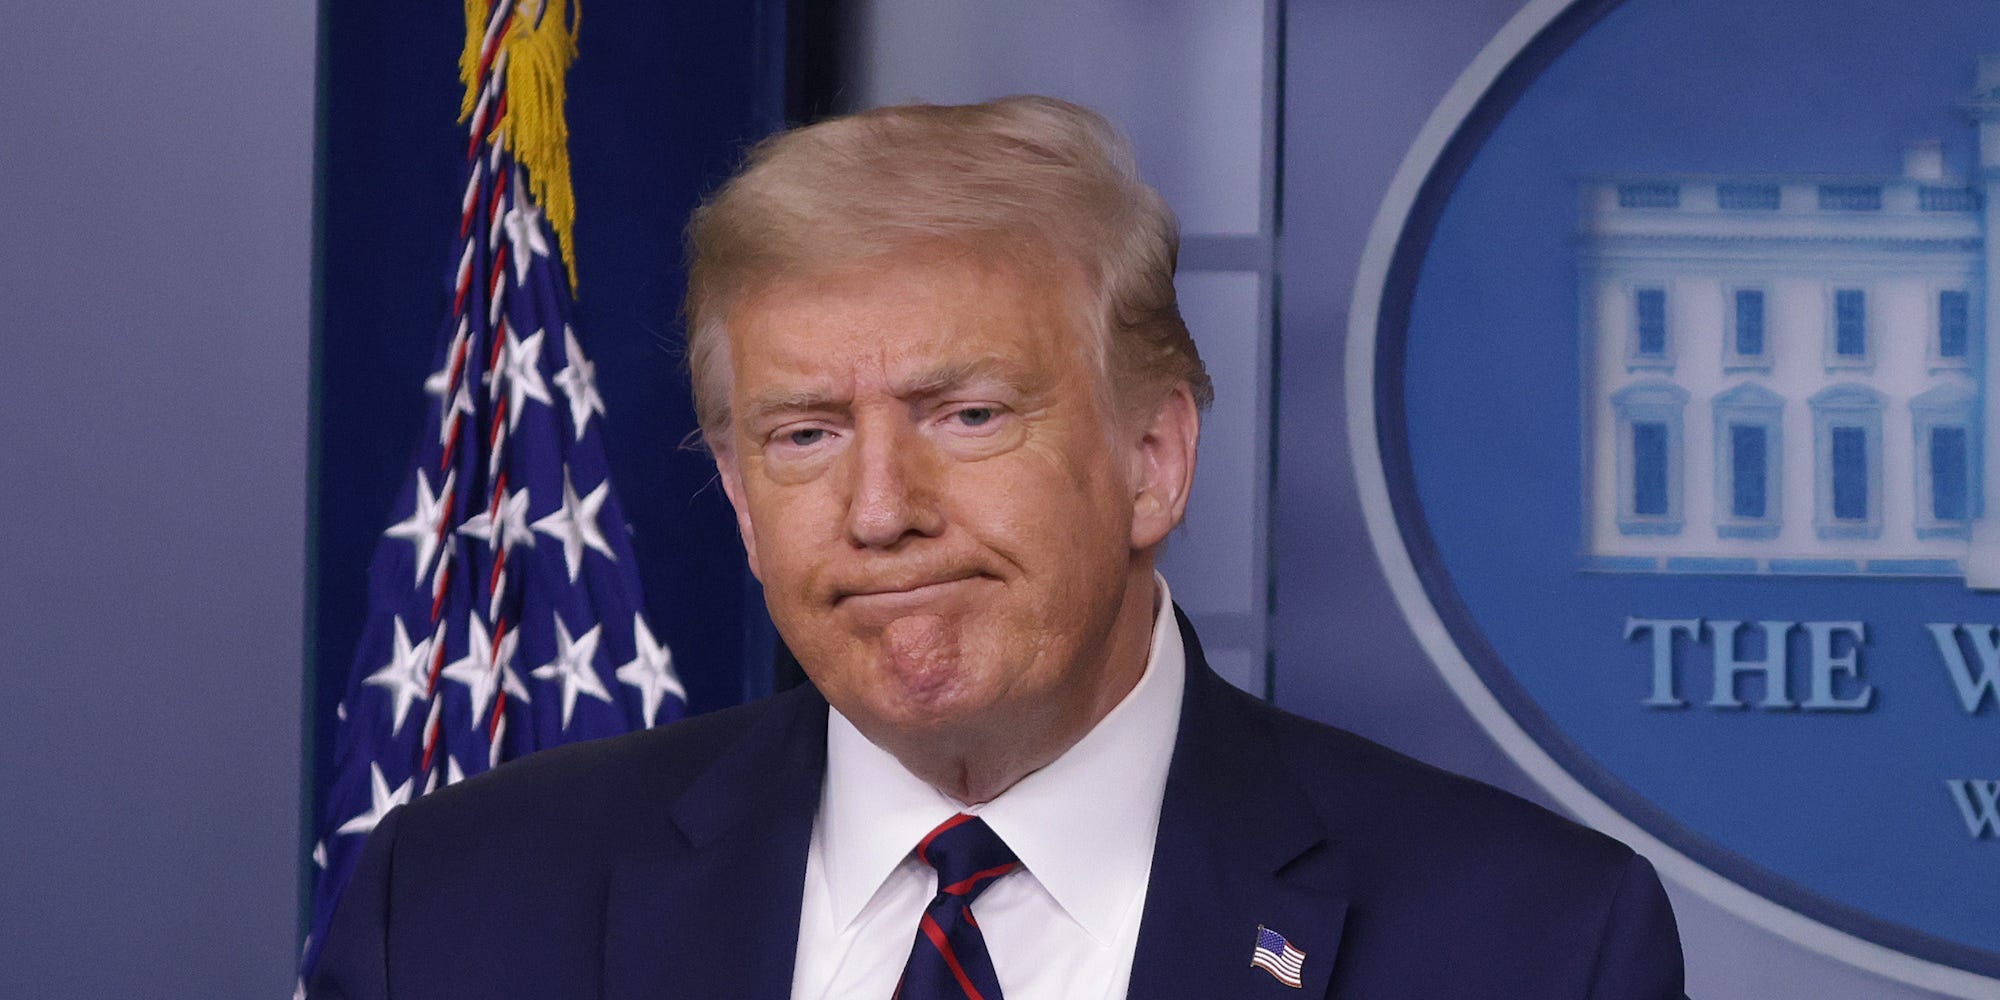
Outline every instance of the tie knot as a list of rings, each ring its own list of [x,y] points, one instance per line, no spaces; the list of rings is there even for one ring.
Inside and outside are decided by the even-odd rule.
[[[938,893],[962,897],[968,903],[994,881],[1020,867],[1017,857],[999,836],[980,818],[961,812],[933,829],[917,846],[916,852],[920,860],[938,872]]]

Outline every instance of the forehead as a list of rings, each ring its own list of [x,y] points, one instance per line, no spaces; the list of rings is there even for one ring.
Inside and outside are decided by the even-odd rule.
[[[734,397],[766,388],[773,382],[808,382],[829,391],[853,391],[878,383],[891,384],[942,371],[1045,378],[1093,373],[1090,330],[1075,283],[1054,270],[1044,273],[960,258],[892,261],[773,282],[732,310],[726,327],[731,345]]]

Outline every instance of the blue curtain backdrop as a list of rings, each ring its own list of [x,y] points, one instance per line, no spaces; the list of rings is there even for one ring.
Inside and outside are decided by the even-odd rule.
[[[650,620],[670,645],[693,712],[709,711],[768,692],[771,681],[771,632],[709,459],[681,444],[696,424],[680,360],[681,227],[700,195],[725,177],[747,145],[777,127],[785,117],[787,6],[782,0],[591,0],[583,5],[577,59],[569,77],[570,150],[578,212],[573,253],[579,270],[578,333],[597,366],[613,480],[631,524]],[[423,427],[423,390],[438,325],[448,308],[447,283],[458,218],[464,131],[457,121],[461,92],[456,62],[463,40],[463,10],[459,3],[387,4],[332,1],[322,5],[310,556],[305,831],[319,829],[319,791],[329,776],[338,705],[365,614],[367,565]]]

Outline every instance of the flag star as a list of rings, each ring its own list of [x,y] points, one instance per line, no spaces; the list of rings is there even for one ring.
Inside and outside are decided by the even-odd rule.
[[[452,399],[441,415],[439,433],[439,441],[440,445],[448,443],[453,426],[452,416],[454,412],[461,413],[470,418],[474,412],[469,387],[462,378]]]
[[[666,646],[657,642],[641,616],[635,614],[633,627],[636,658],[616,669],[616,678],[622,683],[636,688],[641,693],[646,725],[657,725],[657,712],[668,693],[685,702],[685,689],[673,671],[671,652]]]
[[[425,393],[443,400],[450,388],[454,364],[468,334],[468,322],[461,317],[459,325],[445,353],[444,365],[437,371],[430,374],[424,382]]]
[[[400,730],[413,703],[429,696],[429,666],[432,638],[426,637],[423,641],[412,644],[401,617],[394,618],[393,651],[391,660],[365,679],[364,683],[379,686],[388,690],[393,700],[391,736]]]
[[[412,782],[407,779],[393,791],[389,789],[378,762],[370,764],[370,789],[371,803],[369,809],[345,822],[336,831],[336,835],[365,834],[372,832],[386,814],[394,807],[409,803]]]
[[[474,412],[469,388],[462,372],[453,387],[453,368],[458,364],[468,336],[467,321],[461,317],[458,329],[447,348],[444,366],[426,378],[424,385],[425,392],[439,399],[441,407],[438,441],[442,444],[448,440],[454,411],[470,417]]]
[[[510,432],[517,427],[525,399],[531,398],[545,405],[553,405],[547,386],[539,367],[539,360],[546,331],[539,330],[525,338],[517,338],[510,329],[503,344],[502,370],[498,373],[505,382],[508,395],[508,420]]]
[[[317,867],[324,869],[328,864],[328,857],[326,851],[325,841],[321,840],[316,842],[312,855],[312,859]]]
[[[532,700],[530,690],[513,669],[507,669],[501,672],[502,689],[508,697],[516,700],[524,704],[530,704]],[[504,715],[500,722],[504,728],[505,721]],[[495,740],[499,739],[496,733]]]
[[[468,616],[468,636],[466,653],[462,658],[444,667],[441,674],[446,678],[466,686],[476,726],[484,722],[496,693],[501,688],[503,672],[510,675],[519,633],[510,629],[501,637],[496,650],[487,627],[476,612]]]
[[[525,282],[533,257],[548,257],[550,248],[541,230],[542,213],[522,183],[520,170],[516,169],[513,179],[512,207],[505,213],[504,224],[510,240],[517,283]]]
[[[554,381],[568,399],[576,440],[581,440],[593,413],[600,415],[604,414],[604,403],[594,383],[595,365],[585,356],[572,328],[565,326],[565,333],[567,366],[555,374]]]
[[[490,550],[505,547],[511,549],[517,544],[534,545],[534,535],[525,518],[531,502],[529,491],[524,488],[501,500],[498,507],[499,532],[494,531],[495,518],[493,510],[485,510],[467,519],[458,530],[463,534],[485,541]]]
[[[455,471],[447,475],[441,489],[435,495],[431,492],[427,474],[422,470],[418,469],[413,509],[409,517],[385,530],[386,536],[410,541],[414,547],[414,585],[420,585],[431,562],[439,547],[440,537],[439,528],[444,516],[445,504],[455,486]]]
[[[608,480],[602,482],[586,496],[579,498],[576,494],[567,468],[564,469],[564,505],[533,523],[533,529],[562,541],[569,579],[573,583],[577,580],[583,560],[583,550],[587,547],[615,561],[616,557],[597,523],[600,510],[608,495]]]
[[[449,786],[464,781],[466,776],[456,757],[447,756],[447,775],[444,783]]]
[[[562,724],[565,729],[570,725],[579,692],[609,703],[612,699],[594,665],[602,626],[594,626],[584,634],[572,639],[559,613],[555,617],[555,629],[558,648],[556,659],[533,670],[533,676],[541,680],[561,681],[563,701]]]

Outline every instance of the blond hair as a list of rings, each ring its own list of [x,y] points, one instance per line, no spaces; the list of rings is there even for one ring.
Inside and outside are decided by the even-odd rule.
[[[1177,222],[1162,198],[1139,178],[1130,146],[1104,118],[1085,107],[1048,97],[1018,96],[972,106],[905,105],[875,109],[779,133],[751,148],[740,171],[696,210],[687,229],[688,281],[685,315],[697,414],[705,438],[720,444],[730,426],[726,316],[748,297],[775,284],[943,248],[1034,270],[1053,261],[1080,277],[1100,371],[1116,399],[1141,406],[1176,384],[1186,384],[1199,407],[1212,400],[1211,382],[1178,310],[1173,281],[1179,239]]]

